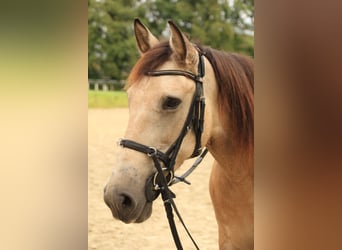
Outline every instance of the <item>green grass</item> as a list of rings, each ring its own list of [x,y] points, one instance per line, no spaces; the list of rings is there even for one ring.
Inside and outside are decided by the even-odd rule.
[[[128,107],[128,103],[127,96],[126,92],[122,91],[90,91],[92,90],[88,91],[88,108],[111,108],[124,107]]]

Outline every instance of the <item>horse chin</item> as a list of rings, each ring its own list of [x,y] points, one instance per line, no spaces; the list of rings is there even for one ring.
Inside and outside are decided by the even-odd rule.
[[[150,218],[150,217],[152,213],[152,202],[146,202],[144,206],[142,211],[138,217],[134,222],[135,223],[141,223],[145,221],[149,218]]]
[[[145,221],[151,216],[152,212],[152,202],[146,202],[143,206],[140,212],[138,209],[135,213],[128,216],[123,216],[122,214],[111,212],[113,213],[113,217],[120,220],[126,224],[137,223],[141,223]]]

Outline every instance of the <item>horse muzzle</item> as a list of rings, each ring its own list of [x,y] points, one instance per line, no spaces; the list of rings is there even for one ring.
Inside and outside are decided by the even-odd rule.
[[[120,190],[107,185],[104,189],[104,200],[106,204],[110,209],[114,218],[118,219],[126,223],[139,223],[144,221],[149,218],[152,212],[152,203],[146,201],[145,197],[142,199],[135,198],[137,197],[127,190]]]

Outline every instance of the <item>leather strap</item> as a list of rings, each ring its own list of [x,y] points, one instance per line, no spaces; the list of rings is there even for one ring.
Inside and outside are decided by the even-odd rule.
[[[160,151],[153,147],[149,147],[131,140],[126,139],[122,139],[118,141],[118,144],[123,147],[125,147],[147,154],[148,156],[154,153],[156,153],[156,157],[164,163],[165,167],[166,167],[169,165],[170,161],[170,159],[168,155]]]

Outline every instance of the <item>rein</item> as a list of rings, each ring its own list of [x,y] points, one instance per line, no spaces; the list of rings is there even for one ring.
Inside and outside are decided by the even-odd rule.
[[[190,184],[185,178],[197,167],[208,152],[206,148],[202,149],[201,142],[201,138],[203,131],[205,103],[205,99],[203,95],[203,78],[205,74],[205,70],[202,52],[199,51],[198,76],[191,72],[182,70],[165,70],[146,72],[147,76],[155,77],[167,75],[172,75],[183,76],[192,79],[195,83],[196,87],[189,110],[182,129],[178,137],[165,153],[154,147],[144,145],[134,141],[126,139],[119,140],[118,145],[146,154],[151,158],[157,171],[147,179],[145,191],[146,198],[148,202],[154,201],[158,196],[161,193],[170,227],[174,240],[178,250],[183,250],[174,221],[172,209],[173,209],[196,248],[199,249],[198,245],[195,242],[182,219],[174,201],[175,195],[168,187],[179,182]],[[184,138],[192,128],[195,134],[196,142],[191,158],[198,156],[193,165],[181,176],[174,176],[174,167],[178,153]]]

